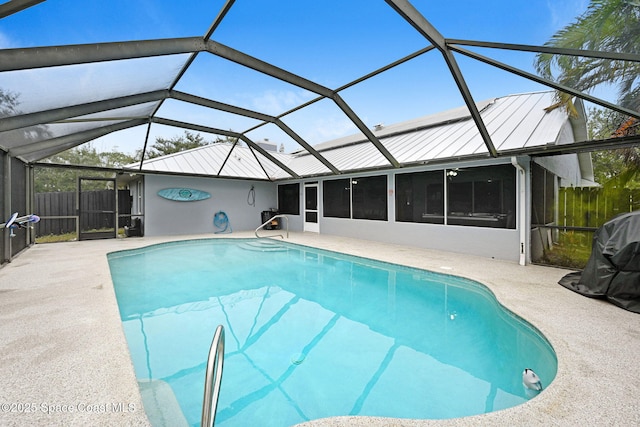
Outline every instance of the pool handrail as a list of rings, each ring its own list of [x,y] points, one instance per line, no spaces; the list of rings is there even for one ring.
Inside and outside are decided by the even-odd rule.
[[[286,238],[289,238],[289,220],[287,216],[283,214],[279,214],[272,217],[261,225],[255,229],[255,235],[258,239],[259,238],[258,231],[268,224],[272,222],[274,219],[279,218],[284,218],[286,221]],[[279,235],[264,236],[267,237],[280,237],[284,240],[284,236],[281,234],[277,234]]]
[[[214,426],[218,400],[220,390],[224,360],[224,347],[225,335],[223,325],[218,325],[215,331],[209,352],[205,376],[203,403],[201,422],[201,427],[210,427]]]

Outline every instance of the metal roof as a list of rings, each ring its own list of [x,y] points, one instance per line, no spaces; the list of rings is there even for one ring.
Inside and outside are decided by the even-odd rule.
[[[277,17],[277,8],[299,8],[301,14],[308,5],[219,0],[220,8],[212,8],[211,1],[196,0],[186,3],[160,2],[141,5],[130,3],[131,10],[114,10],[109,1],[90,5],[80,1],[74,14],[63,14],[64,21],[79,28],[65,28],[53,35],[22,25],[30,37],[43,39],[42,46],[21,45],[0,49],[0,89],[10,92],[21,87],[19,107],[0,108],[0,149],[28,163],[38,163],[49,156],[111,134],[138,128],[147,130],[138,147],[147,147],[150,130],[166,126],[240,139],[247,148],[215,147],[215,159],[226,158],[219,168],[211,167],[198,149],[179,159],[144,161],[139,171],[195,171],[204,175],[277,179],[385,167],[397,168],[409,163],[472,156],[495,157],[539,152],[539,141],[552,142],[556,130],[549,130],[544,123],[560,120],[560,110],[542,114],[544,103],[551,104],[550,94],[499,98],[478,104],[467,82],[474,76],[464,75],[458,61],[487,64],[491,68],[640,119],[640,113],[540,77],[483,53],[533,52],[640,61],[640,55],[554,48],[543,46],[446,38],[429,20],[431,10],[423,5],[418,8],[407,0],[390,0],[361,3],[385,16],[371,26],[366,14],[341,22],[339,9],[347,3],[338,1],[314,4],[325,18],[303,35],[298,22],[279,22],[276,28],[283,44],[309,34],[316,41],[327,27],[343,36],[341,45],[324,48],[341,57],[339,65],[316,62],[313,53],[316,47],[302,45],[308,60],[289,63],[286,48],[266,60],[261,57],[260,47],[269,41],[243,38],[243,25],[263,25],[265,11]],[[354,93],[379,78],[426,57],[445,69],[463,108],[377,130],[361,114],[362,107]],[[324,104],[340,113],[359,134],[313,147],[296,124],[295,115]],[[244,90],[245,76],[250,74],[266,80],[270,91],[294,93],[293,106],[251,106],[238,99],[217,98],[213,89],[232,84]],[[0,22],[32,18],[34,25],[60,3],[28,0],[11,0],[0,5]],[[256,132],[271,127],[309,154],[288,156],[266,151],[254,141]],[[137,23],[120,29],[121,35],[107,41],[99,39],[100,30],[118,24],[108,17],[122,13]],[[170,17],[174,8],[191,12],[179,18],[190,23],[176,31],[153,20],[159,16]],[[361,45],[371,39],[384,42],[384,49],[361,56]],[[392,23],[402,41],[386,44],[386,24]],[[565,146],[564,151],[598,147],[598,142]],[[633,138],[602,145],[608,147],[639,142]],[[397,76],[387,80],[391,86],[402,83]],[[222,79],[216,71],[226,69],[228,78]],[[209,79],[194,77],[204,69]],[[160,16],[156,7],[171,8]],[[360,27],[351,29],[357,17]],[[78,31],[86,24],[90,31]],[[430,79],[426,69],[423,81]],[[387,102],[383,94],[378,102]]]
[[[384,147],[403,166],[465,158],[488,157],[488,151],[481,138],[466,107],[462,107],[388,126],[374,132]],[[549,91],[505,96],[478,103],[478,109],[492,140],[497,148],[511,152],[526,148],[573,143],[573,132],[564,132],[567,126],[571,127],[571,121],[581,121],[584,127],[584,118],[571,119],[563,109],[548,109],[554,99],[554,93]],[[184,173],[191,175],[211,175],[227,177],[260,179],[266,175],[271,179],[286,179],[292,177],[262,155],[254,156],[250,147],[240,146],[234,148],[229,144],[213,144],[207,146],[145,161],[144,166],[146,170]],[[360,133],[315,145],[314,149],[343,172],[349,172],[393,167],[364,134]],[[273,156],[301,177],[332,174],[332,172],[305,150],[290,154],[271,152]]]
[[[265,175],[274,180],[280,168],[268,158],[259,153],[254,155],[254,151],[246,147],[234,147],[230,144],[224,143],[217,143],[144,161],[144,169],[148,171],[178,173],[188,175],[216,176],[220,177],[233,178],[264,179]],[[290,156],[283,153],[271,152],[271,156],[286,164],[290,161]],[[131,168],[139,168],[139,164],[130,165]]]
[[[466,107],[456,109],[392,125],[378,131],[377,135],[382,144],[402,166],[424,164],[436,161],[458,160],[466,158],[489,157],[489,151],[482,139]],[[478,103],[478,110],[493,143],[500,150],[514,152],[527,148],[570,143],[575,141],[572,133],[563,132],[564,127],[572,126],[571,122],[581,121],[581,126],[585,126],[584,117],[571,119],[563,109],[548,109],[553,104],[554,92],[539,92],[506,96]],[[355,171],[374,168],[387,168],[391,167],[364,135],[360,134],[321,144],[314,147],[330,161],[339,166],[342,171]],[[310,156],[303,152],[297,152],[289,164],[293,166]],[[322,174],[319,170],[308,167],[303,174]],[[280,173],[279,178],[286,177]]]

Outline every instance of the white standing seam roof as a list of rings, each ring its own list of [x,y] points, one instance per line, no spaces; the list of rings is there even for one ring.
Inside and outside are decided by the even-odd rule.
[[[221,143],[216,143],[156,158],[145,160],[143,164],[143,170],[149,171],[225,177],[232,178],[265,179],[265,172],[270,179],[275,179],[276,172],[281,168],[262,155],[245,147],[238,146],[233,148],[231,144]],[[290,162],[290,156],[285,154],[272,152],[272,156],[284,163]],[[127,166],[131,168],[139,168],[139,163]]]
[[[436,160],[442,161],[481,156],[489,157],[489,153],[466,107],[464,107],[384,127],[374,132],[384,147],[403,165],[413,165]],[[563,108],[548,109],[554,102],[554,93],[549,91],[514,95],[488,100],[478,104],[478,108],[494,143],[500,150],[516,150],[520,148],[560,144],[574,141],[562,141],[568,136],[562,131],[570,119]],[[228,144],[213,144],[207,146],[145,161],[141,170],[175,172],[187,174],[256,179],[264,179],[266,170],[269,179],[288,179],[292,176],[256,151],[260,164],[250,149],[244,146],[236,146],[229,156],[232,146]],[[378,149],[361,133],[312,146],[325,158],[343,172],[392,167]],[[305,150],[289,154],[270,152],[270,154],[301,177],[329,174],[329,169]],[[140,164],[130,165],[137,168]]]

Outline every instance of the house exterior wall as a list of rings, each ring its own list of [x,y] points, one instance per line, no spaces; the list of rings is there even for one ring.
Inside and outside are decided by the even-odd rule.
[[[304,199],[304,182],[318,182],[320,206],[319,225],[320,233],[411,246],[468,254],[517,262],[520,257],[521,239],[526,249],[526,261],[530,262],[531,197],[530,158],[525,156],[518,159],[518,163],[524,170],[524,174],[516,173],[516,228],[512,229],[402,222],[395,222],[395,175],[401,173],[467,167],[475,167],[502,164],[511,164],[512,159],[508,158],[417,168],[404,168],[398,171],[375,171],[340,176],[344,178],[356,178],[366,176],[386,175],[388,189],[388,219],[384,221],[324,217],[322,213],[323,185],[324,178],[309,178],[297,181],[283,181],[276,183],[258,181],[146,175],[144,185],[144,229],[146,235],[208,234],[217,231],[212,222],[214,213],[220,211],[226,212],[234,231],[253,230],[261,224],[261,211],[277,208],[277,184],[300,182],[300,215],[288,215],[290,231],[303,231]],[[579,165],[575,155],[542,158],[534,160],[559,176],[568,177],[579,175]],[[162,188],[192,188],[208,192],[213,196],[209,199],[197,202],[176,202],[161,198],[157,194]],[[249,191],[253,185],[255,192],[255,206],[248,204]],[[523,196],[520,190],[521,185],[525,186]],[[522,238],[522,226],[526,232]]]
[[[519,258],[518,237],[518,230],[510,230],[460,226],[391,222],[337,219],[333,218],[322,218],[320,226],[321,233],[383,242],[474,255],[517,262]]]
[[[562,179],[560,185],[562,187],[572,187],[581,186],[582,179],[582,175],[578,158],[576,154],[566,154],[562,155],[536,158],[535,162]]]
[[[578,154],[566,154],[562,155],[543,157],[537,157],[534,161],[557,176],[561,178],[560,186],[564,187],[581,186],[583,176],[583,172]],[[556,142],[558,144],[567,144],[575,142],[574,131],[571,125],[570,121],[566,121],[560,130]],[[591,177],[585,177],[583,178],[591,179]]]
[[[391,170],[372,144],[355,144],[364,137],[356,135],[317,146],[328,160],[339,164],[342,172],[372,168],[365,172],[325,176],[326,167],[303,153],[287,155],[278,153],[279,158],[304,178],[292,180],[285,170],[266,173],[282,181],[273,182],[226,179],[148,176],[145,188],[145,230],[147,235],[206,233],[213,232],[212,215],[220,209],[228,213],[233,230],[252,230],[261,224],[261,211],[278,207],[278,184],[299,183],[299,215],[288,214],[290,231],[317,230],[321,233],[464,253],[521,262],[530,261],[532,196],[532,173],[533,160],[554,175],[553,189],[557,193],[557,185],[577,186],[592,178],[591,163],[587,157],[573,154],[532,159],[528,156],[513,157],[478,157],[485,151],[476,135],[465,130],[469,123],[467,113],[457,109],[453,116],[443,115],[418,119],[381,130],[378,135],[404,167]],[[546,107],[552,102],[553,92],[517,95],[491,100],[482,111],[486,117],[490,114],[495,144],[503,153],[528,147],[566,144],[585,139],[586,127],[583,114],[571,120],[559,109],[549,111]],[[168,170],[204,175],[221,167],[216,161],[226,156],[194,157],[205,152],[217,152],[230,147],[215,144],[175,156],[154,159],[155,171]],[[176,187],[193,188],[210,192],[214,197],[202,202],[172,202],[157,197],[158,189]],[[236,147],[233,175],[259,180],[265,171],[255,167],[249,148]],[[309,185],[309,193],[318,193],[319,207],[309,211],[309,220],[317,214],[317,223],[305,222],[304,184],[317,184],[317,191]],[[249,206],[246,199],[251,184],[256,188],[256,206]],[[327,203],[323,206],[325,181],[341,181],[326,185]],[[396,188],[401,192],[399,209],[396,209]],[[469,154],[482,160],[461,161]],[[404,177],[399,175],[412,172],[428,172]],[[380,175],[386,176],[387,193],[383,194],[385,184]],[[290,189],[286,189],[286,198],[291,196]],[[451,116],[460,120],[451,122]]]
[[[218,230],[213,224],[214,213],[224,211],[228,216],[230,225],[234,231],[253,230],[261,224],[261,212],[277,206],[277,186],[269,182],[257,182],[246,180],[233,180],[154,175],[146,175],[144,183],[144,231],[147,236],[193,234],[211,234]],[[202,201],[180,202],[164,199],[156,193],[163,188],[185,188],[196,189],[210,193],[210,198]],[[250,204],[253,200],[249,193],[252,186],[254,187],[255,204]]]
[[[396,205],[395,200],[395,174],[389,174],[388,179],[389,201],[389,221],[370,221],[356,220],[346,221],[333,218],[321,218],[321,232],[369,240],[377,240],[389,243],[468,254],[513,261],[517,262],[519,258],[519,223],[515,229],[499,229],[479,227],[402,222],[395,222]],[[455,167],[472,166],[456,164]],[[487,164],[475,164],[476,167]],[[446,165],[438,169],[447,169]]]
[[[403,222],[395,222],[395,173],[416,172],[435,169],[431,167],[404,169],[400,172],[387,172],[388,210],[388,221],[323,217],[320,205],[319,225],[320,233],[353,238],[460,253],[518,262],[520,257],[521,226],[527,231],[524,238],[525,248],[529,248],[531,219],[530,180],[530,157],[525,157],[517,159],[524,170],[524,177],[517,173],[516,186],[516,229],[509,229]],[[300,183],[300,215],[289,215],[291,230],[302,231],[302,219],[304,214],[303,183],[312,181],[303,179]],[[511,159],[505,159],[437,166],[436,171],[453,167],[471,167],[501,164],[510,164]],[[372,172],[340,176],[343,178],[354,178],[379,175],[386,172]],[[323,198],[323,179],[315,179],[319,184],[320,200],[322,204]],[[524,204],[522,203],[519,189],[521,184],[525,186]],[[524,206],[524,216],[519,215]],[[527,256],[527,263],[531,258]]]

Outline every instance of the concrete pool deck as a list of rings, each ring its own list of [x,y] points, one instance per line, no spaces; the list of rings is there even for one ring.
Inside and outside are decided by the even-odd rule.
[[[34,245],[0,270],[0,379],[0,426],[41,425],[87,426],[148,425],[120,320],[106,257],[106,253],[174,240],[214,237],[200,235],[157,238],[133,238]],[[568,270],[531,265],[524,267],[510,262],[339,237],[291,232],[291,242],[467,277],[485,284],[502,304],[534,325],[549,339],[558,357],[558,375],[539,396],[520,406],[479,416],[441,421],[352,417],[342,417],[306,422],[303,426],[412,426],[551,425],[566,426],[599,425],[640,426],[640,315],[626,311],[604,301],[586,298],[556,284]],[[216,237],[252,237],[251,232]]]

